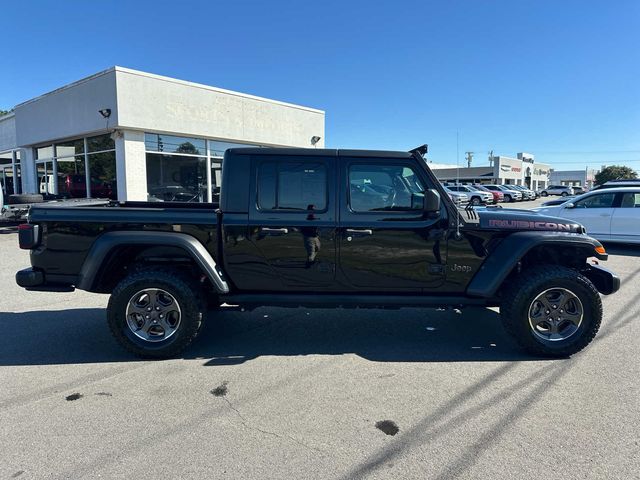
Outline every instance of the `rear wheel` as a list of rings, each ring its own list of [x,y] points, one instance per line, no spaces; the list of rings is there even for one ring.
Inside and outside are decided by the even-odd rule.
[[[562,197],[564,197],[568,196],[568,193],[565,191],[564,190],[561,194]]]
[[[541,196],[546,197],[548,196],[548,193],[546,191],[542,191],[541,194]]]
[[[602,317],[602,305],[598,291],[588,279],[574,270],[561,266],[545,265],[523,272],[505,293],[501,307],[501,316],[505,328],[524,349],[535,355],[557,357],[567,357],[581,350],[591,342],[599,329]]]
[[[142,358],[168,358],[178,355],[193,341],[200,329],[204,309],[202,300],[198,294],[199,288],[191,279],[176,272],[160,269],[145,269],[131,275],[120,282],[113,291],[107,307],[108,324],[113,335],[123,347]]]

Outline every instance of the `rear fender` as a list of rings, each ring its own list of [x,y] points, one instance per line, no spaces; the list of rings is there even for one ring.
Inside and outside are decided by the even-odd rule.
[[[124,231],[106,233],[97,238],[85,259],[78,278],[77,288],[93,292],[97,278],[105,260],[114,248],[122,246],[144,245],[153,246],[170,246],[177,247],[185,251],[208,278],[219,293],[229,293],[229,288],[222,272],[211,255],[206,249],[196,238],[182,233],[168,232],[147,232]]]

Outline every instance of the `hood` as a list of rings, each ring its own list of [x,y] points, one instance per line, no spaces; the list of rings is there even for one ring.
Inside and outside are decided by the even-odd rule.
[[[484,230],[521,231],[553,231],[569,233],[586,233],[583,226],[570,220],[543,214],[526,210],[498,208],[476,208],[474,209],[460,209],[460,214],[467,224],[475,224]]]

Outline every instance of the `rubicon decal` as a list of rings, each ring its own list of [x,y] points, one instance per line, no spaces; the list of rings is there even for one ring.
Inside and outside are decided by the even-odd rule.
[[[571,224],[566,224],[553,222],[539,221],[508,220],[507,220],[491,219],[487,222],[489,227],[515,229],[545,230],[552,230],[570,232],[571,230]]]

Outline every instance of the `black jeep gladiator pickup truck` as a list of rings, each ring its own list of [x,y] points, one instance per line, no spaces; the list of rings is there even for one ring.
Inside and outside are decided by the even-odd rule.
[[[521,210],[494,208],[456,208],[425,162],[423,147],[407,152],[307,149],[236,148],[227,150],[223,164],[220,204],[141,202],[106,202],[96,206],[34,205],[19,232],[20,248],[29,249],[32,267],[16,273],[17,283],[28,290],[65,291],[76,289],[111,294],[107,311],[108,323],[115,338],[130,351],[143,357],[164,358],[178,355],[198,335],[205,312],[227,304],[249,309],[259,306],[373,308],[499,306],[506,330],[530,353],[546,356],[568,356],[584,348],[596,336],[602,317],[601,295],[618,291],[620,279],[596,263],[608,257],[601,243],[586,235],[582,225]]]

